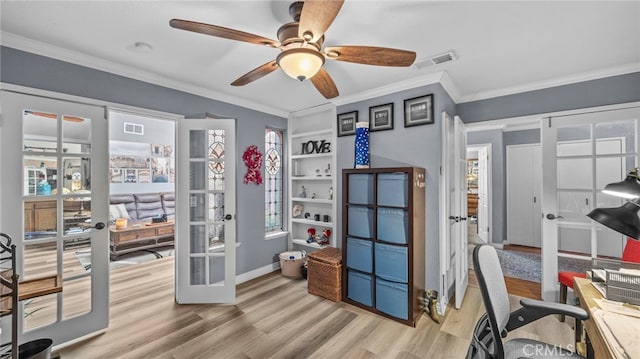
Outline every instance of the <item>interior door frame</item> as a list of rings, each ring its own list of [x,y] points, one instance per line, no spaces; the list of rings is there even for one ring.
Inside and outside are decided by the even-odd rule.
[[[486,221],[487,223],[486,238],[482,238],[479,230],[478,237],[486,243],[492,243],[491,236],[493,232],[492,224],[493,219],[492,206],[492,143],[481,143],[467,146],[467,151],[472,151],[482,149],[482,148],[486,149],[487,155],[485,172],[486,183],[485,181],[486,193]],[[481,206],[480,197],[478,199],[478,206],[477,225],[480,229],[480,210]]]

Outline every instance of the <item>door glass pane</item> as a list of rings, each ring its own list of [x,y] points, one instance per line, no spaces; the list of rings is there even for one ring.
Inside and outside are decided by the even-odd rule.
[[[52,237],[57,235],[57,200],[48,200],[44,201],[24,201],[24,236],[25,240],[41,238]]]
[[[225,285],[224,267],[225,265],[225,258],[222,254],[219,256],[215,256],[209,257],[209,284],[212,285],[221,285],[221,286]]]
[[[596,150],[596,154],[607,154],[628,153],[632,153],[636,152],[636,120],[627,120],[625,121],[620,121],[604,123],[599,123],[595,125]]]
[[[25,155],[23,161],[23,166],[24,170],[23,175],[23,195],[28,196],[49,196],[57,193],[57,162],[56,158],[51,156]]]
[[[625,200],[623,198],[604,194],[599,191],[596,195],[596,204],[592,207],[597,208],[603,207],[608,208],[618,207],[622,206]]]
[[[70,280],[64,282],[64,290],[62,291],[63,301],[62,317],[66,319],[80,315],[89,313],[91,310],[91,276],[86,276],[86,277]]]
[[[62,187],[63,194],[83,194],[90,195],[91,185],[91,163],[90,158],[86,157],[63,157],[62,172]]]
[[[30,152],[56,152],[58,148],[57,140],[58,132],[57,126],[59,121],[57,115],[52,113],[34,110],[23,110],[23,135],[24,150]]]
[[[190,285],[203,285],[206,283],[205,278],[206,271],[205,268],[205,257],[192,257],[188,260],[190,260]]]
[[[602,256],[619,259],[621,258],[624,245],[626,242],[626,236],[608,228],[602,226],[597,228],[596,234],[597,240],[597,254],[599,257]]]
[[[205,162],[190,162],[190,177],[189,175],[190,184],[189,189],[192,190],[205,190]]]
[[[65,197],[63,201],[63,213],[64,235],[75,235],[85,233],[91,230],[91,199],[90,194],[86,194],[86,196]],[[85,191],[84,189],[77,192]]]
[[[19,280],[21,281],[48,276],[55,276],[57,273],[57,242],[47,242],[43,243],[25,244],[24,249],[24,262],[23,273]]]
[[[593,188],[592,175],[592,158],[557,158],[557,185],[559,189],[583,189],[588,190]]]
[[[214,224],[209,226],[209,252],[224,252],[224,224]]]
[[[58,294],[50,294],[25,300],[20,303],[23,305],[24,331],[55,323],[57,319],[57,310]]]
[[[590,257],[591,249],[591,228],[580,228],[572,227],[558,224],[559,229],[558,235],[559,240],[558,247],[560,251],[570,252],[576,254],[583,254]]]
[[[62,128],[63,144],[62,142],[63,153],[71,153],[78,154],[82,153],[87,154],[91,153],[91,120],[92,119],[69,115],[63,115]]]
[[[81,275],[85,275],[91,271],[91,254],[90,237],[75,237],[63,240],[63,252],[62,256],[63,264],[63,280]],[[67,285],[65,281],[64,290],[67,290]]]
[[[190,253],[205,253],[206,242],[205,225],[190,225]]]
[[[625,178],[628,171],[635,167],[635,162],[634,157],[630,156],[628,157],[604,157],[596,158],[596,188],[601,190],[605,186],[610,183],[622,181]],[[629,168],[628,165],[632,165]]]
[[[194,193],[190,195],[190,221],[205,221],[205,197],[203,193]]]
[[[557,194],[559,215],[564,216],[566,221],[588,222],[592,220],[586,216],[593,208],[593,203],[592,192],[580,191],[562,191],[558,190]]]
[[[592,155],[593,153],[591,141],[592,138],[591,133],[591,125],[588,124],[584,125],[570,126],[558,128],[557,133],[557,154],[559,157],[566,156],[571,156]]]
[[[213,161],[209,163],[209,176],[208,180],[210,190],[217,190],[224,191],[224,162]]]
[[[206,130],[190,130],[190,153],[189,157],[194,159],[199,158],[205,158],[205,153],[206,147],[205,149],[206,139]]]
[[[215,221],[223,221],[224,217],[224,193],[209,193],[209,219]]]

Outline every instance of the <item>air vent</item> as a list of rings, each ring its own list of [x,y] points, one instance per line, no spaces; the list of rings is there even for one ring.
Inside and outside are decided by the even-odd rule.
[[[448,51],[448,52],[436,55],[423,59],[417,61],[412,65],[418,69],[426,67],[437,65],[454,61],[458,58],[453,51]]]
[[[124,125],[124,133],[131,134],[140,135],[144,135],[144,126],[140,124],[129,123],[125,122]]]

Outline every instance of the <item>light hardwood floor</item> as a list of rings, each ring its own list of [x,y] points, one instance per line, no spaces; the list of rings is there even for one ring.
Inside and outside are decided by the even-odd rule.
[[[437,324],[425,315],[414,329],[343,303],[335,303],[307,293],[306,281],[286,279],[276,272],[239,285],[237,289],[237,305],[179,305],[174,302],[174,262],[171,257],[139,265],[114,270],[111,275],[110,326],[106,332],[90,339],[62,349],[58,353],[63,359],[86,358],[464,358],[476,320],[484,311],[479,291],[476,287],[469,287],[461,310],[449,308],[443,324]],[[573,332],[568,324],[559,322],[556,317],[547,317],[518,331],[515,335],[547,341],[566,346],[572,343]],[[518,299],[512,296],[512,306],[516,308]]]

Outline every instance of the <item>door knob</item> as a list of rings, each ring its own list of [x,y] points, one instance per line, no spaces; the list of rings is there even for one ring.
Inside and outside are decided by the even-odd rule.
[[[225,214],[224,220],[231,220],[233,218],[231,214],[227,214],[226,216]]]
[[[94,228],[100,230],[104,229],[106,226],[103,222],[99,222],[97,223],[93,226],[90,228]]]
[[[451,220],[455,220],[453,221],[458,222],[460,221],[460,217],[458,216],[449,216],[450,221]]]
[[[556,216],[556,215],[552,213],[548,213],[546,216],[546,217],[548,220],[565,219],[563,216]]]

